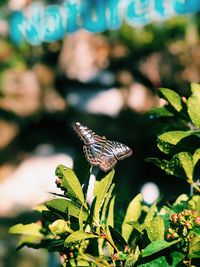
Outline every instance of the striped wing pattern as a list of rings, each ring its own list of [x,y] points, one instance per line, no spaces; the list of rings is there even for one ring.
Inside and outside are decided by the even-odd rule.
[[[97,166],[102,170],[106,172],[113,168],[117,162],[117,160],[121,160],[132,155],[132,150],[127,146],[121,143],[109,140],[106,140],[106,138],[95,134],[94,132],[87,127],[82,125],[78,122],[76,122],[73,127],[76,132],[84,144],[83,148],[86,158],[89,162],[92,165]]]

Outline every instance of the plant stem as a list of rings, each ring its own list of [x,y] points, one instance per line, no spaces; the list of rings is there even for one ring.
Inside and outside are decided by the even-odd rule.
[[[100,236],[106,239],[108,243],[112,246],[117,253],[120,251],[118,249],[113,242],[109,237],[105,231],[102,231],[103,235],[104,236]]]
[[[97,175],[98,175],[99,169],[99,168],[94,166],[92,167],[91,167],[89,180],[86,196],[86,200],[89,205],[90,207],[91,205],[93,200],[94,194],[94,188]]]

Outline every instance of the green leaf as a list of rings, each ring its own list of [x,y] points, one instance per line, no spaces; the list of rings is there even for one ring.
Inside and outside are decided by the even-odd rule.
[[[75,267],[80,266],[84,267],[85,266],[90,266],[92,265],[88,262],[84,260],[79,259],[73,260],[75,259],[71,259],[69,263],[70,265],[69,266],[73,267],[74,266]]]
[[[191,86],[192,95],[189,98],[187,102],[188,112],[189,115],[194,125],[196,125],[199,129],[200,127],[200,85],[198,84],[192,83]]]
[[[115,199],[115,195],[111,200],[109,206],[107,220],[107,225],[109,225],[113,227],[114,227],[114,211]]]
[[[147,233],[150,240],[152,242],[159,240],[163,240],[164,238],[165,229],[164,222],[163,217],[162,219],[159,215],[158,217],[156,217],[151,221],[146,229],[147,229]]]
[[[158,252],[175,244],[181,241],[179,240],[181,239],[178,239],[170,242],[168,242],[164,240],[158,240],[151,243],[144,249],[142,253],[142,257],[146,257]]]
[[[172,251],[170,254],[170,255],[172,259],[172,265],[170,266],[174,267],[181,266],[179,267],[184,266],[182,262],[182,264],[180,264],[184,259],[186,255],[185,254],[178,251]]]
[[[94,197],[96,197],[96,201],[94,211],[94,216],[97,221],[99,221],[100,213],[101,208],[105,200],[107,194],[110,187],[111,186],[115,171],[113,170],[109,172],[105,177],[100,180],[102,181],[96,181],[95,184],[94,193]]]
[[[170,161],[164,160],[160,160],[156,158],[148,158],[147,161],[153,163],[162,169],[167,173],[181,178],[185,178],[192,179],[193,175],[193,159],[191,154],[187,152],[181,152],[175,155],[174,155]]]
[[[9,228],[9,233],[12,234],[17,234],[28,235],[32,236],[43,237],[42,233],[40,232],[42,228],[41,224],[35,223],[32,223],[24,225],[22,224],[17,224]]]
[[[63,165],[59,165],[56,170],[56,174],[60,179],[61,184],[60,185],[67,190],[67,195],[70,199],[71,197],[79,199],[80,203],[83,204],[86,209],[87,209],[87,205],[85,200],[81,185],[77,177],[73,171],[72,169],[68,168]]]
[[[165,88],[159,88],[158,95],[159,93],[159,96],[167,100],[170,105],[177,111],[180,112],[182,109],[182,103],[181,98],[175,91]]]
[[[197,164],[200,159],[200,148],[198,148],[193,155],[193,162],[194,166]]]
[[[185,194],[183,194],[179,196],[174,203],[172,207],[173,212],[178,213],[184,210],[184,209],[188,208],[188,201],[189,197]]]
[[[136,262],[137,262],[140,255],[140,251],[138,246],[136,246],[136,248],[130,253],[129,253],[127,258],[125,262],[125,267],[130,267],[134,266]]]
[[[172,251],[174,252],[170,253],[170,258],[167,254],[167,256],[163,256],[157,257],[158,258],[152,260],[144,258],[142,262],[146,262],[144,263],[137,265],[137,267],[179,267],[183,267],[186,265],[182,262],[185,257],[186,256],[182,253],[176,251]]]
[[[41,236],[37,236],[33,235],[35,236],[29,235],[24,235],[20,236],[19,242],[17,244],[17,250],[18,250],[24,247],[25,246],[26,246],[30,247],[35,248],[39,247],[40,242],[41,243],[42,238]],[[43,237],[44,239],[44,236]]]
[[[111,196],[112,196],[112,192],[114,188],[115,184],[113,183],[110,188],[106,196],[103,206],[101,214],[101,221],[105,221],[106,217],[106,213],[108,205],[109,205]]]
[[[192,134],[191,133],[190,131],[171,131],[160,135],[158,138],[157,145],[160,150],[164,153],[169,154],[180,141],[184,138]]]
[[[69,199],[57,198],[59,199],[54,199],[47,202],[46,201],[46,205],[50,210],[57,211],[71,215],[77,218],[79,218],[80,214],[80,210],[81,206]],[[82,218],[84,221],[87,220],[88,215],[86,211],[82,211],[81,214]]]
[[[138,194],[130,203],[126,211],[126,212],[122,225],[122,234],[126,241],[128,241],[129,238],[133,229],[132,225],[129,224],[129,222],[137,221],[139,218],[141,214],[141,210],[142,206],[141,204],[142,200],[142,194]]]
[[[165,107],[167,106],[164,106],[160,107],[152,108],[147,114],[151,117],[169,117],[174,115]]]
[[[190,241],[189,248],[189,257],[192,258],[200,258],[200,236],[198,236],[194,238]]]
[[[108,214],[107,219],[106,225],[109,226],[114,227],[114,209],[115,199],[115,195],[111,200],[109,204]],[[108,247],[110,253],[113,254],[114,252],[114,251],[113,247],[109,244]],[[106,227],[107,231],[106,229],[108,235],[110,238],[111,240],[112,238],[112,237],[109,230],[109,227]]]
[[[78,242],[78,243],[83,240],[94,238],[98,238],[98,236],[91,233],[88,233],[81,230],[82,231],[76,231],[71,234],[66,238],[64,244],[66,245],[64,246],[69,246],[71,242],[72,243],[76,243]]]
[[[158,202],[154,202],[149,209],[145,218],[144,223],[146,225],[150,224],[148,223],[151,222],[157,210],[157,205],[156,207],[157,203]]]

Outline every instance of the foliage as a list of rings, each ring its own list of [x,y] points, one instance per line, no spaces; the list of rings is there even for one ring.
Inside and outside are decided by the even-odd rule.
[[[151,116],[170,118],[170,122],[174,120],[179,129],[164,132],[158,136],[158,147],[169,159],[148,158],[148,161],[152,162],[168,173],[186,180],[194,189],[194,194],[190,197],[185,194],[179,196],[173,204],[160,207],[156,202],[150,208],[143,203],[142,195],[138,194],[129,204],[125,213],[124,218],[120,226],[116,227],[115,222],[117,216],[115,212],[115,198],[112,194],[114,186],[113,180],[114,169],[102,176],[103,172],[98,174],[94,185],[94,197],[91,206],[86,201],[87,197],[79,181],[84,179],[72,170],[60,164],[56,170],[56,184],[62,190],[63,194],[39,207],[38,210],[41,214],[41,221],[27,225],[19,224],[10,228],[10,233],[22,235],[19,244],[19,248],[26,246],[37,248],[45,248],[49,250],[58,252],[63,266],[102,266],[149,267],[162,266],[166,267],[197,266],[200,256],[200,201],[198,179],[198,165],[200,157],[200,146],[196,146],[200,136],[199,128],[200,124],[200,85],[192,83],[191,95],[188,99],[181,97],[173,91],[165,88],[160,89],[159,93],[161,97],[167,100],[168,104],[151,112]],[[172,127],[169,122],[168,128]]]

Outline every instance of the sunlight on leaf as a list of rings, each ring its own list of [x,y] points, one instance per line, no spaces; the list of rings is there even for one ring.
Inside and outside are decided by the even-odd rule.
[[[129,224],[129,222],[137,221],[139,218],[141,214],[142,205],[141,204],[143,197],[142,199],[142,194],[138,194],[130,203],[126,211],[125,217],[123,222],[122,225],[122,234],[126,241],[128,241],[128,239],[130,236],[133,229],[132,225]]]

